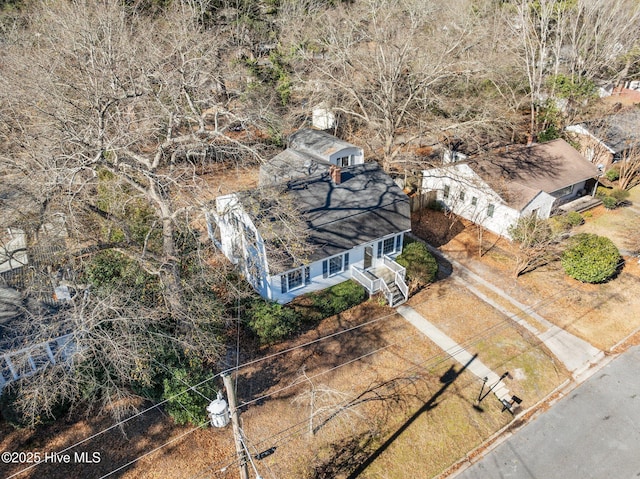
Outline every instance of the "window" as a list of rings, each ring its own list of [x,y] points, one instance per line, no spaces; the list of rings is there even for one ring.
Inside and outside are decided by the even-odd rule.
[[[340,157],[336,159],[336,165],[340,167],[343,167],[350,166],[351,162],[351,156],[343,156],[345,157]]]
[[[280,276],[281,286],[281,292],[284,293],[301,287],[310,283],[310,269],[308,266],[300,268],[288,272]]]
[[[465,199],[465,193],[464,191],[460,191],[459,194],[459,200],[464,201]]]
[[[288,284],[289,290],[297,288],[303,285],[303,276],[302,271],[299,269],[290,272],[287,274]]]
[[[474,196],[473,198],[472,196],[471,205],[473,206],[477,206],[478,198]]]
[[[391,253],[395,251],[395,239],[393,236],[392,238],[388,238],[383,241],[383,254],[387,254]]]
[[[348,268],[349,264],[349,253],[345,253],[344,255],[335,256],[323,261],[323,277],[325,278],[333,276],[339,273],[344,271]]]
[[[332,276],[342,271],[342,258],[341,256],[337,256],[330,259],[329,260],[329,276]]]
[[[393,253],[401,250],[402,246],[402,235],[398,235],[393,237],[387,238],[379,242],[378,241],[377,254],[377,258],[382,258],[383,254],[385,255]]]
[[[556,198],[560,198],[568,195],[572,193],[573,191],[574,185],[571,185],[556,191],[552,193],[552,196]]]
[[[492,217],[494,216],[495,206],[494,204],[489,204],[487,207],[487,215],[488,217]]]
[[[443,196],[446,200],[449,196],[450,192],[450,186],[448,185],[444,185],[443,192]]]

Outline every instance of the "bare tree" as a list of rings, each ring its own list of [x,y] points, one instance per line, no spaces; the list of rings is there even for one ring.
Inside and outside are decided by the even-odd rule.
[[[36,237],[54,213],[62,214],[69,237],[63,238],[74,268],[87,270],[99,251],[110,251],[109,271],[130,261],[126,274],[135,281],[122,284],[111,278],[111,288],[95,286],[101,281],[84,281],[76,287],[81,293],[58,311],[40,313],[25,308],[22,318],[5,328],[20,346],[44,344],[63,334],[73,334],[74,349],[67,359],[48,366],[39,374],[11,385],[18,389],[22,409],[35,420],[39,406],[49,411],[55,401],[83,397],[100,399],[105,406],[133,395],[132,382],[143,386],[153,379],[154,358],[175,350],[177,357],[190,351],[212,363],[222,351],[219,336],[224,309],[212,291],[233,292],[226,284],[223,263],[214,272],[198,238],[193,217],[201,212],[203,186],[197,174],[210,162],[225,158],[259,160],[259,143],[248,136],[242,143],[229,133],[236,122],[248,125],[255,119],[235,113],[235,100],[219,82],[222,75],[231,83],[237,79],[223,61],[224,37],[212,35],[202,23],[206,2],[174,1],[164,16],[148,17],[120,2],[55,1],[29,4],[29,21],[6,39],[0,83],[1,140],[4,148],[1,160],[3,178],[27,192],[35,205],[17,211],[12,220],[29,226]]]
[[[629,189],[640,183],[640,144],[635,143],[620,153],[620,161],[615,165],[618,167],[619,175],[618,181],[620,189],[625,190]]]
[[[516,278],[521,275],[533,270],[547,263],[553,258],[555,253],[554,246],[557,242],[547,221],[539,218],[534,214],[521,217],[516,224],[509,228],[509,233],[512,238],[517,244],[516,260],[514,270],[514,275]]]
[[[318,96],[344,117],[366,128],[373,133],[374,139],[371,146],[375,155],[381,157],[384,169],[389,170],[401,153],[402,147],[425,132],[425,115],[428,105],[435,103],[436,86],[454,74],[457,53],[463,50],[468,40],[468,30],[463,17],[451,15],[454,6],[445,7],[435,2],[426,3],[407,0],[396,2],[370,0],[353,4],[345,4],[317,16],[312,31],[313,43],[301,52],[312,66],[312,72],[306,80],[306,88],[317,92]],[[458,65],[456,74],[465,75],[465,65]],[[317,60],[318,50],[322,58]]]
[[[220,59],[222,41],[205,31],[200,23],[201,13],[196,2],[175,2],[171,11],[161,18],[140,17],[115,2],[60,2],[43,3],[31,15],[30,28],[11,46],[5,67],[4,100],[12,107],[21,150],[5,161],[26,176],[39,176],[37,183],[52,195],[65,195],[72,210],[67,212],[70,224],[81,242],[83,226],[77,207],[88,205],[105,220],[110,217],[92,197],[102,175],[109,174],[118,179],[128,199],[139,198],[151,209],[160,233],[160,244],[156,250],[139,244],[120,249],[162,280],[165,301],[177,321],[186,318],[175,241],[178,218],[188,210],[198,207],[198,179],[195,174],[197,167],[217,150],[233,147],[237,154],[256,155],[256,151],[226,135],[232,123],[240,118],[227,108],[214,72],[223,69]]]

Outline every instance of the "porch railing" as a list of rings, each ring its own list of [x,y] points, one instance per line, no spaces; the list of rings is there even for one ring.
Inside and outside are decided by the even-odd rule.
[[[405,268],[399,264],[387,255],[383,255],[383,264],[397,275],[399,273],[404,281],[406,272],[406,268]]]
[[[401,275],[400,272],[396,272],[395,281],[395,283],[398,287],[402,293],[405,299],[408,298],[408,287],[404,280],[404,274]]]
[[[380,289],[380,284],[385,282],[378,278],[373,280],[365,275],[360,269],[353,265],[351,267],[352,278],[356,280],[366,288],[370,294],[374,294],[376,292]]]

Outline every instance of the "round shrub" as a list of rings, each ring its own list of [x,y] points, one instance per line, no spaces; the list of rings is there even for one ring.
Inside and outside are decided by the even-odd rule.
[[[429,252],[425,244],[418,242],[413,242],[405,245],[401,254],[396,258],[396,262],[406,268],[407,281],[416,280],[424,284],[432,282],[435,280],[438,270],[438,265],[436,260],[433,255]]]
[[[614,209],[618,206],[618,202],[614,197],[608,196],[606,196],[601,198],[601,200],[603,204],[606,209]]]
[[[267,302],[263,300],[257,300],[251,308],[250,313],[249,327],[258,337],[263,345],[277,342],[287,337],[300,329],[301,322],[299,314],[291,308],[274,302]]]
[[[610,193],[611,197],[615,198],[618,204],[622,203],[628,199],[630,195],[629,191],[618,188],[613,188]]]
[[[611,169],[607,171],[605,175],[608,180],[613,182],[619,179],[619,171],[616,169]]]
[[[566,214],[568,223],[572,226],[578,226],[583,224],[584,223],[584,219],[580,213],[573,211],[572,211]]]
[[[163,382],[163,398],[166,402],[165,408],[168,413],[179,426],[188,424],[199,425],[207,422],[207,413],[206,408],[209,403],[208,399],[216,396],[217,390],[211,382],[205,380],[211,375],[210,371],[205,370],[201,361],[197,359],[191,359],[181,366],[170,368]],[[199,383],[198,389],[187,389],[191,386]]]
[[[562,255],[562,265],[566,274],[573,278],[582,282],[591,283],[599,283],[608,279],[614,275],[619,265],[620,255],[617,248],[610,239],[593,234],[583,233],[572,237],[568,248]]]

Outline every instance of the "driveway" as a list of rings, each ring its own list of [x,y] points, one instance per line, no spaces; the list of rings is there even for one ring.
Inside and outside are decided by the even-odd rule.
[[[524,427],[474,464],[453,477],[461,479],[591,479],[640,477],[640,455],[637,448],[640,443],[640,378],[640,346],[631,349],[600,370],[547,411]]]

